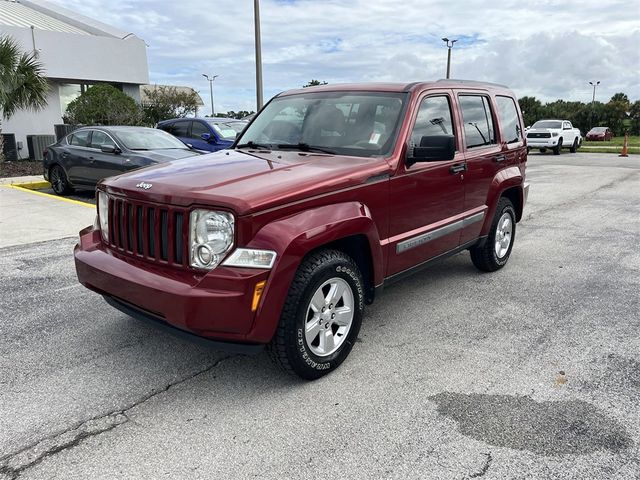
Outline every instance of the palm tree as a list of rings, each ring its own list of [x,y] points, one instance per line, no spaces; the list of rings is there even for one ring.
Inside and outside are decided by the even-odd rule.
[[[29,109],[36,111],[44,108],[47,104],[48,83],[44,75],[44,67],[37,59],[37,52],[30,53],[22,52],[15,40],[8,36],[0,36],[0,43],[0,162],[4,160],[1,119],[8,119],[19,110]]]

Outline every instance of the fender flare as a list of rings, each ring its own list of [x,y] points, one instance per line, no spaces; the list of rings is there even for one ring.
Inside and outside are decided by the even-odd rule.
[[[256,235],[246,247],[274,250],[277,254],[276,261],[269,274],[266,285],[251,328],[247,335],[251,340],[265,343],[270,341],[275,331],[292,281],[301,262],[308,253],[322,246],[341,239],[356,235],[363,235],[367,240],[370,248],[372,263],[372,285],[380,284],[384,275],[383,268],[383,255],[377,228],[368,208],[360,202],[347,202],[309,209],[267,224]]]
[[[481,232],[481,236],[488,235],[499,199],[505,191],[514,187],[518,187],[518,205],[514,205],[516,212],[516,221],[520,221],[524,204],[524,190],[523,186],[524,180],[520,169],[516,166],[512,166],[501,170],[496,174],[492,180],[487,198],[488,209]]]

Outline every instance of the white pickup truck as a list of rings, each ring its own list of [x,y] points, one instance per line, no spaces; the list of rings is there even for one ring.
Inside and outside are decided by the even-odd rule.
[[[559,155],[562,148],[568,148],[571,153],[575,153],[582,143],[582,138],[580,130],[573,127],[570,121],[564,120],[540,120],[533,124],[531,128],[527,130],[526,136],[528,149],[537,148],[540,152],[544,152],[548,149],[552,149],[555,155]]]

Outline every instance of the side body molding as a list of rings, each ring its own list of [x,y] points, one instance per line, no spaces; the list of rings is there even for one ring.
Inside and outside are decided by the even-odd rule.
[[[368,208],[360,202],[348,202],[338,204],[316,207],[270,223],[259,231],[247,247],[275,250],[278,256],[268,278],[267,283],[250,332],[251,338],[265,342],[271,339],[276,329],[287,294],[296,271],[302,260],[309,252],[323,245],[354,235],[363,235],[367,239],[371,253],[373,285],[382,283],[384,275],[383,269],[384,263],[382,250],[376,225]]]

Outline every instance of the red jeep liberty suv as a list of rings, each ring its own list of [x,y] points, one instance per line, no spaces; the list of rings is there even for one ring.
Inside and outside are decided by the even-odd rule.
[[[80,283],[104,296],[107,302],[127,314],[214,341],[229,351],[257,351],[266,344],[273,359],[286,370],[307,379],[317,378],[338,367],[350,353],[360,330],[364,306],[389,284],[442,258],[469,249],[473,263],[482,271],[494,271],[507,264],[527,195],[525,180],[526,147],[521,113],[514,94],[504,86],[467,81],[444,80],[426,83],[329,85],[284,92],[273,98],[246,128],[231,149],[151,167],[107,179],[98,185],[96,224],[82,231],[74,253]]]

